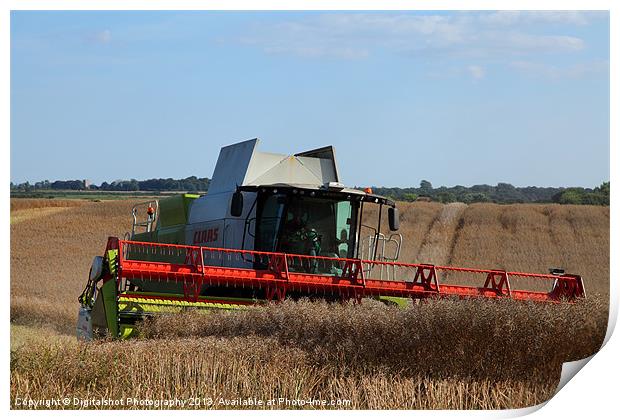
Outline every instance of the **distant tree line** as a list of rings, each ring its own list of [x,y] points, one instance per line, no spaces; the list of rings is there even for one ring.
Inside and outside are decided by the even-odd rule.
[[[507,183],[499,183],[495,186],[485,185],[475,185],[470,187],[460,186],[434,188],[428,180],[422,180],[419,187],[402,188],[372,187],[373,191],[377,194],[386,196],[399,201],[414,201],[422,199],[445,203],[456,202],[472,203],[481,202],[489,202],[506,204],[513,203],[548,203],[610,205],[610,183],[606,182],[594,188],[516,187]],[[98,186],[90,183],[86,180],[55,181],[51,182],[47,180],[34,183],[11,184],[11,191],[29,192],[44,190],[90,190],[113,191],[173,191],[206,192],[209,186],[210,179],[192,176],[184,179],[161,178],[139,181],[134,179],[105,182]]]
[[[373,192],[400,201],[430,200],[444,203],[457,202],[471,203],[482,202],[489,202],[505,204],[516,203],[548,203],[609,205],[610,199],[610,183],[606,182],[593,189],[589,188],[519,187],[506,183],[499,183],[495,186],[485,185],[476,185],[469,187],[459,186],[434,188],[428,180],[422,180],[419,187],[401,188],[372,187]]]
[[[179,180],[170,178],[149,179],[144,181],[138,181],[134,179],[128,180],[119,180],[108,183],[104,181],[98,189],[105,191],[190,191],[194,192],[199,191],[207,191],[210,180],[207,178],[199,178],[193,176]]]
[[[110,183],[104,182],[99,186],[90,183],[86,180],[57,181],[51,182],[47,180],[34,183],[25,182],[20,184],[11,183],[10,187],[12,191],[20,191],[27,192],[43,190],[90,190],[113,191],[181,191],[204,192],[208,189],[210,180],[207,178],[199,178],[193,176],[183,179],[162,178],[139,181],[134,179],[128,180],[115,180]]]
[[[610,204],[610,182],[606,182],[591,190],[580,188],[569,188],[557,194],[553,197],[554,201],[563,204],[585,204],[606,205]]]

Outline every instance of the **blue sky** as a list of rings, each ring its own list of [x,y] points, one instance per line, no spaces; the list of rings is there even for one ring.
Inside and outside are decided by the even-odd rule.
[[[259,136],[264,151],[292,153],[331,144],[336,146],[341,176],[347,185],[416,186],[424,178],[439,186],[508,183],[518,186],[595,186],[609,179],[609,16],[604,12],[166,12],[11,12],[11,178],[12,182],[86,178],[98,183],[117,179],[200,176],[211,176],[220,146]]]

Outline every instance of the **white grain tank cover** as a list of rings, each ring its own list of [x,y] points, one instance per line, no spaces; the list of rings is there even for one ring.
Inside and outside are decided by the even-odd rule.
[[[280,184],[324,186],[331,182],[340,182],[334,148],[330,146],[304,152],[291,156],[281,154],[260,152],[257,150],[260,139],[254,139],[223,147],[217,160],[209,188],[209,195],[234,191],[238,185],[261,185]]]
[[[258,139],[249,140],[221,148],[216,165],[209,187],[207,195],[212,195],[234,191],[238,185],[243,185],[249,167],[259,141]]]
[[[219,220],[223,220],[228,217],[231,196],[238,186],[252,186],[271,185],[275,184],[305,186],[311,188],[329,187],[329,183],[339,183],[338,171],[335,160],[335,153],[333,147],[329,146],[289,156],[282,154],[259,152],[257,148],[260,139],[253,139],[224,147],[221,149],[207,194],[195,200],[190,211],[189,220],[189,225]],[[193,237],[195,228],[189,229],[188,235]],[[248,200],[247,206],[251,206],[252,201]]]
[[[269,154],[260,152],[256,153],[251,161],[243,184],[255,186],[279,184],[296,185],[305,185],[316,188],[326,186],[331,182],[339,182],[337,169],[335,161],[333,148],[329,146],[324,148],[291,156]]]
[[[317,187],[325,186],[332,182],[340,182],[335,157],[335,151],[333,147],[329,146],[301,153],[291,156],[280,154],[261,152],[257,150],[259,138],[246,141],[221,148],[207,196],[211,195],[234,191],[237,186],[285,184],[294,185],[305,185]]]

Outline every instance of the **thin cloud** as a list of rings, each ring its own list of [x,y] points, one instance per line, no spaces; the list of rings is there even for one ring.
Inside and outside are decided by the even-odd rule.
[[[570,52],[582,50],[585,46],[585,42],[577,37],[548,35],[542,36],[533,35],[522,33],[514,32],[505,35],[502,41],[501,34],[497,34],[500,38],[500,42],[503,41],[506,46],[512,48],[517,51],[528,52],[546,51],[549,52]]]
[[[344,48],[324,46],[305,46],[301,45],[293,46],[282,46],[274,45],[263,48],[265,52],[271,54],[290,54],[310,58],[331,57],[348,60],[351,59],[360,59],[367,58],[369,54],[367,50],[359,48],[343,47]]]
[[[92,35],[90,38],[93,42],[100,44],[109,44],[112,40],[112,34],[110,30],[109,29],[105,29]]]
[[[590,15],[583,12],[508,12],[442,14],[330,13],[255,27],[253,31],[239,40],[243,43],[255,46],[270,54],[286,54],[312,58],[329,56],[344,59],[359,59],[369,57],[378,50],[386,50],[401,54],[416,54],[421,52],[452,57],[502,58],[508,55],[525,55],[535,53],[568,53],[581,51],[586,47],[584,39],[566,34],[539,34],[527,25],[533,24],[555,23],[571,26],[587,25],[594,18],[602,15]]]
[[[532,77],[542,77],[550,80],[573,79],[581,78],[587,75],[596,74],[603,74],[609,71],[609,61],[595,61],[575,64],[567,66],[557,66],[541,63],[529,61],[515,61],[510,63],[510,67],[523,74]]]
[[[606,15],[599,12],[575,11],[497,11],[495,12],[482,13],[477,19],[482,23],[497,26],[504,26],[530,24],[542,23],[583,26],[588,24],[594,20]]]
[[[475,80],[481,80],[486,76],[486,72],[485,68],[479,65],[468,65],[467,69],[471,77]]]

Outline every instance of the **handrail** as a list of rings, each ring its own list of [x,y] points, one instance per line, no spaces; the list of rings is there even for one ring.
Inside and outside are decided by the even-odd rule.
[[[428,264],[343,258],[199,246],[170,244],[125,240],[117,240],[119,249],[125,249],[119,256],[120,267],[129,279],[132,275],[170,281],[183,281],[187,283],[191,277],[193,295],[188,297],[195,299],[202,284],[225,282],[233,287],[246,287],[246,283],[252,287],[265,288],[270,296],[282,300],[288,289],[306,287],[309,293],[334,293],[347,296],[352,293],[356,296],[384,295],[412,297],[425,297],[431,294],[442,296],[454,295],[461,296],[511,297],[517,299],[556,301],[585,297],[585,291],[581,277],[569,274],[555,275],[489,269],[443,266]],[[551,291],[545,292],[513,289],[509,281],[515,277],[554,282]],[[454,273],[484,274],[485,278],[478,281],[484,286],[471,286],[447,284],[438,277],[442,272],[444,276]],[[372,277],[372,270],[365,274],[363,266],[388,268],[400,274],[389,280]],[[218,265],[225,257],[230,263]],[[239,260],[249,257],[249,262]]]

